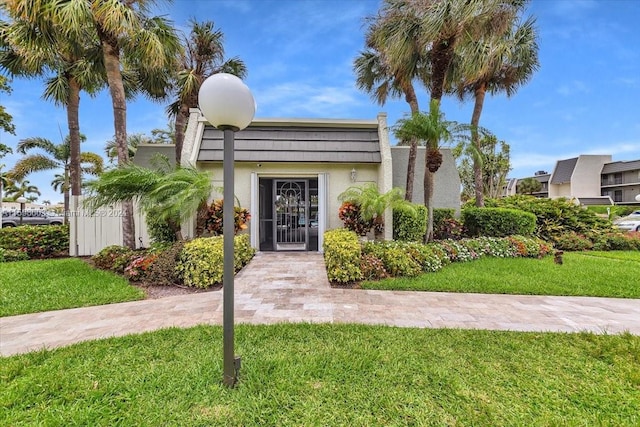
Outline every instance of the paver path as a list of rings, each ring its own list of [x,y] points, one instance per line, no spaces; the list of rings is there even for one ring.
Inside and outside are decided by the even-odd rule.
[[[640,299],[530,296],[332,289],[327,281],[322,255],[317,253],[258,253],[248,266],[235,277],[235,323],[322,322],[380,324],[407,327],[441,327],[528,331],[590,331],[598,333],[618,333],[626,331],[640,336]],[[0,318],[0,354],[4,356],[26,352],[44,347],[51,348],[86,340],[148,331],[174,326],[185,327],[201,324],[222,324],[222,292],[209,292],[157,299],[23,315]]]

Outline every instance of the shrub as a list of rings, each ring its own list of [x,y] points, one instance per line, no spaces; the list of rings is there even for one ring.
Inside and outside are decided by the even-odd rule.
[[[150,239],[156,243],[171,243],[176,241],[177,237],[174,229],[169,222],[161,217],[157,209],[150,209],[146,214],[146,224]],[[177,226],[177,222],[173,223]]]
[[[442,240],[449,239],[458,240],[462,239],[466,235],[466,231],[463,224],[459,221],[454,218],[445,218],[439,222],[437,226],[434,225],[434,239],[438,240]]]
[[[344,227],[348,230],[355,232],[357,235],[362,236],[366,235],[373,226],[373,221],[365,221],[361,218],[359,206],[349,201],[344,201],[340,207],[338,213],[339,218],[343,221]]]
[[[470,237],[479,236],[503,237],[511,235],[520,235],[529,236],[534,233],[536,224],[536,217],[534,214],[515,209],[499,208],[465,208],[462,213],[464,225]]]
[[[404,247],[412,258],[421,266],[422,271],[427,272],[434,272],[442,268],[443,264],[442,257],[446,258],[446,254],[434,250],[433,246],[419,243],[410,242],[405,244]]]
[[[223,235],[223,200],[217,200],[212,202],[202,214],[202,219],[201,217],[203,231],[209,233],[214,236]],[[239,231],[247,229],[247,223],[250,219],[250,214],[248,210],[234,205],[234,234],[237,234]]]
[[[455,210],[451,208],[434,208],[433,211],[434,222],[434,226],[440,224],[443,220],[448,219],[455,219]]]
[[[541,258],[551,253],[553,247],[547,243],[540,239],[522,236],[508,236],[506,239],[516,251],[516,256],[527,257],[536,257]]]
[[[640,232],[629,232],[625,233],[617,232],[612,232],[608,233],[604,233],[596,236],[590,236],[594,244],[593,249],[596,250],[602,250],[606,251],[611,250],[640,250]]]
[[[132,258],[133,259],[127,266],[124,270],[125,277],[131,281],[145,281],[149,270],[158,257],[157,253],[149,253]]]
[[[362,272],[360,268],[361,252],[361,245],[355,232],[345,229],[335,229],[325,232],[323,247],[328,279],[330,282],[347,283],[357,281],[362,278]]]
[[[474,251],[471,247],[467,246],[464,240],[458,241],[448,239],[435,243],[435,245],[439,245],[446,253],[451,262],[465,262],[477,259],[480,257],[480,254]]]
[[[388,277],[389,275],[384,267],[382,260],[374,255],[370,254],[363,254],[361,260],[360,267],[362,274],[362,280],[380,280]]]
[[[569,231],[559,235],[554,238],[554,246],[558,249],[568,251],[578,251],[589,250],[593,248],[593,242],[589,238],[584,235],[577,233],[573,231]]]
[[[17,261],[28,260],[29,258],[28,254],[24,251],[20,250],[6,249],[0,247],[0,262],[10,262]]]
[[[128,247],[117,245],[112,245],[104,248],[91,258],[95,266],[100,269],[113,271],[119,273],[124,273],[124,269],[128,266],[137,253]]]
[[[175,285],[181,283],[176,269],[185,241],[178,241],[167,248],[158,252],[155,260],[150,266],[146,273],[145,281],[151,285]]]
[[[488,256],[500,258],[508,258],[518,256],[517,248],[506,238],[486,237],[477,237],[479,238],[470,239],[463,241],[467,247],[481,256]]]
[[[392,276],[416,276],[422,271],[422,267],[417,260],[413,258],[407,248],[408,246],[402,242],[366,242],[363,248],[363,253],[375,256],[381,260],[386,271]]]
[[[47,258],[68,255],[69,251],[69,225],[58,225],[36,226],[24,225],[17,227],[9,227],[0,229],[0,247],[7,249],[25,252],[29,258]]]
[[[393,236],[394,240],[405,241],[422,241],[427,227],[427,208],[423,205],[406,203],[408,204],[396,206],[393,210]]]
[[[498,199],[485,199],[485,207],[500,207],[517,209],[532,213],[536,216],[536,226],[534,234],[546,241],[554,241],[554,238],[564,233],[572,231],[579,234],[587,235],[595,230],[610,232],[614,231],[610,221],[599,217],[592,211],[583,208],[563,198],[557,199],[536,198],[532,196],[517,195]]]
[[[223,236],[199,238],[185,243],[180,255],[178,264],[176,267],[176,272],[186,286],[201,288],[207,288],[222,283],[223,277]],[[249,235],[243,235],[235,236],[234,241],[234,268],[236,272],[243,267],[253,256],[256,251],[250,246]]]

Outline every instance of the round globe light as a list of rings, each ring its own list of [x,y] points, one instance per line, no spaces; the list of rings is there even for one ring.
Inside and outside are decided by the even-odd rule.
[[[635,196],[635,200],[639,202],[640,202],[640,194],[639,194]]]
[[[21,196],[22,197],[18,197],[16,200],[17,203],[23,204],[27,203],[28,200],[25,197]]]
[[[233,75],[225,73],[218,73],[207,78],[202,84],[199,91],[198,100],[200,109],[205,118],[215,127],[221,129],[230,129],[237,131],[244,129],[250,124],[254,117],[256,106],[253,96],[247,86],[237,77]]]

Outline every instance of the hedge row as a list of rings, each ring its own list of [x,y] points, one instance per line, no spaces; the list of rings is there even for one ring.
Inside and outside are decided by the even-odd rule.
[[[464,262],[476,259],[482,256],[505,257],[543,257],[550,253],[552,246],[539,239],[525,236],[493,237],[483,237],[459,240],[445,240],[424,245],[416,242],[387,241],[383,242],[366,242],[361,246],[355,233],[342,229],[326,231],[325,236],[324,254],[329,281],[336,283],[345,283],[363,280],[373,280],[391,276],[415,276],[424,272],[433,272],[452,262]]]
[[[47,258],[68,255],[69,251],[69,225],[53,225],[41,226],[23,225],[16,227],[8,227],[0,229],[0,248],[12,251],[17,251],[25,253],[28,258]],[[5,255],[5,259],[10,260],[14,257],[8,259]]]
[[[223,275],[223,236],[199,238],[186,242],[176,242],[171,245],[142,251],[135,251],[116,245],[107,247],[91,258],[96,267],[124,274],[129,280],[161,285],[182,284],[186,286],[201,288],[206,288],[222,283]],[[249,262],[255,254],[255,250],[251,247],[248,235],[244,234],[234,237],[234,267],[236,272]]]

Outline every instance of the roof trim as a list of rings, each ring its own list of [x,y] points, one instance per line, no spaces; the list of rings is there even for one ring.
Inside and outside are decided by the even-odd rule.
[[[248,127],[255,126],[275,126],[291,125],[303,127],[331,127],[370,128],[378,128],[378,119],[347,119],[325,118],[254,118]],[[198,121],[211,125],[201,113],[199,109],[191,109],[191,111],[196,110],[199,114]],[[386,113],[380,113],[378,114],[386,117]]]

